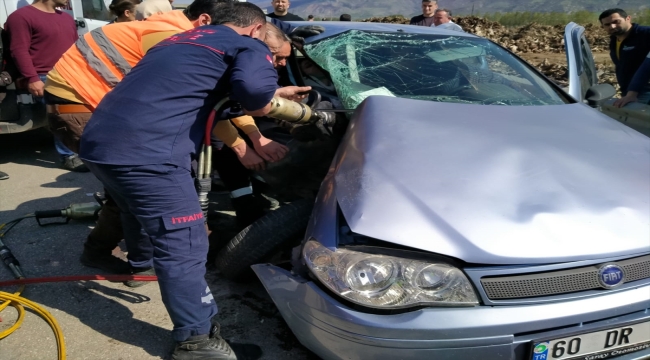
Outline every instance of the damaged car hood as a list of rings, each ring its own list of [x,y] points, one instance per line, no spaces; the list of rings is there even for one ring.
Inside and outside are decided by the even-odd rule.
[[[607,256],[631,255],[650,251],[650,139],[581,104],[541,106],[492,106],[430,102],[399,98],[373,96],[365,100],[356,111],[337,155],[334,189],[337,201],[350,228],[354,233],[478,264],[518,264],[559,262],[601,258]]]

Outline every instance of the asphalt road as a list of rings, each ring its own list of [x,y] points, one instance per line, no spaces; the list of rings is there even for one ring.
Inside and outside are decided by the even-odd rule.
[[[68,359],[169,359],[173,347],[170,332],[172,324],[163,305],[157,284],[151,283],[139,288],[131,289],[121,284],[99,281],[29,285],[22,296],[43,306],[57,319],[64,333]],[[91,194],[103,188],[91,173],[74,173],[59,169],[51,137],[46,131],[37,130],[25,133],[0,136],[0,170],[10,175],[9,180],[0,180],[0,224],[37,210],[60,209],[72,203],[93,201]],[[237,284],[220,279],[218,273],[210,269],[206,277],[219,307],[218,319],[222,326],[221,334],[232,344],[241,359],[301,360],[318,358],[300,345],[285,323],[260,283]],[[26,219],[16,226],[3,240],[11,249],[28,277],[99,274],[99,270],[83,267],[78,260],[86,237],[93,225],[93,221],[72,221],[66,225],[38,226],[34,219]],[[29,311],[22,326],[10,336],[0,341],[0,360],[56,360],[56,345],[53,333],[45,321]],[[0,332],[13,324],[17,313],[10,307],[0,313]],[[226,197],[213,194],[211,208],[226,210],[228,205]],[[231,213],[222,210],[217,225],[232,223]],[[4,265],[0,265],[0,281],[13,279],[12,274]],[[16,288],[4,287],[0,291],[13,292]]]

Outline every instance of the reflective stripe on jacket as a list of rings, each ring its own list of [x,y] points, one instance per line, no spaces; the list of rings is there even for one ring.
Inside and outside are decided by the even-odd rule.
[[[180,11],[173,11],[163,14],[153,15],[145,21],[136,21],[125,23],[110,24],[94,30],[80,38],[61,58],[54,67],[58,72],[79,95],[83,98],[85,103],[95,108],[101,100],[144,56],[142,41],[143,36],[159,32],[183,32],[194,28],[192,22]]]

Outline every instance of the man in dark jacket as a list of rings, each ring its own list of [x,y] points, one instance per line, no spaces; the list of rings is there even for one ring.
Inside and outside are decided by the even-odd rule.
[[[615,65],[616,69],[617,80],[621,88],[621,91],[625,98],[629,92],[635,92],[638,98],[642,99],[650,93],[650,84],[637,82],[631,83],[633,79],[650,51],[650,26],[641,26],[631,22],[631,18],[624,10],[615,8],[604,11],[599,17],[602,27],[611,35],[610,46],[610,56]],[[618,107],[625,105],[619,101],[617,105]]]
[[[646,91],[650,86],[650,54],[649,52],[644,61],[635,74],[628,88],[627,94],[614,102],[614,106],[620,108],[631,102],[638,102],[646,104],[650,104],[650,91]]]
[[[304,21],[304,19],[294,14],[288,12],[290,5],[290,0],[273,0],[272,5],[274,9],[273,13],[266,15],[270,18],[274,18],[283,21]]]
[[[438,7],[438,0],[422,0],[422,15],[419,15],[412,18],[411,19],[409,24],[412,25],[425,26],[429,27],[433,25],[435,11]]]

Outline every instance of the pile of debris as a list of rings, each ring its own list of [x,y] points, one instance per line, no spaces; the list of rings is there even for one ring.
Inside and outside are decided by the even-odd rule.
[[[373,22],[382,23],[403,24],[409,24],[410,21],[411,20],[400,15],[392,15],[394,16],[380,17],[373,17],[366,19],[360,21],[363,22]]]
[[[520,55],[525,54],[564,53],[564,25],[551,26],[534,23],[519,27],[506,27],[497,22],[474,16],[466,16],[464,17],[455,17],[454,21],[463,28],[466,32],[490,39],[513,52]],[[547,58],[543,62],[531,64],[562,87],[568,86],[567,69],[566,63],[551,63]],[[600,28],[593,24],[586,24],[585,29],[585,35],[594,54],[608,51],[609,43],[609,36]],[[599,83],[609,83],[618,88],[615,78],[614,68],[612,64],[597,64]],[[365,22],[375,22],[401,24],[409,24],[409,19],[398,15],[381,18],[377,17],[361,20]]]
[[[551,80],[561,87],[568,87],[568,69],[566,64],[551,63],[548,59],[545,59],[541,62],[531,64]],[[620,96],[620,87],[616,80],[615,70],[613,64],[605,64],[597,63],[596,67],[599,84],[607,83],[615,87],[619,96]]]
[[[534,23],[519,27],[507,27],[496,22],[474,16],[465,17],[456,17],[455,22],[462,27],[465,31],[494,41],[516,53],[564,53],[564,25],[551,26]],[[588,24],[585,27],[587,39],[594,53],[608,50],[609,38],[604,31],[593,24]],[[362,20],[364,22],[374,22],[404,24],[408,24],[410,19],[397,15],[380,18],[376,17]]]
[[[466,17],[464,18],[458,18],[458,22],[467,32],[488,38],[494,41],[516,53],[564,53],[564,25],[549,26],[532,23],[524,26],[511,28],[505,27],[497,23],[474,17]],[[585,28],[585,34],[593,52],[601,52],[608,50],[609,39],[608,35],[601,29],[589,23]]]
[[[544,59],[541,63],[533,64],[538,70],[544,74],[558,85],[562,87],[568,87],[568,70],[566,65],[562,65],[555,63],[551,63],[548,59]]]

